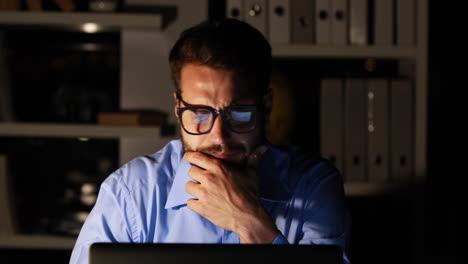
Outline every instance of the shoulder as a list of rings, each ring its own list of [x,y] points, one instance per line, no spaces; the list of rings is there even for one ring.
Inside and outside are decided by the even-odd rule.
[[[137,190],[142,192],[142,188],[149,188],[155,185],[168,183],[172,183],[174,173],[183,155],[183,146],[179,139],[168,142],[164,148],[152,154],[138,157],[128,162],[113,173],[104,181],[103,186],[106,186],[112,190],[123,189],[130,193]]]
[[[280,159],[287,160],[287,164],[288,168],[291,172],[296,172],[310,174],[323,174],[321,173],[330,174],[339,174],[339,172],[334,165],[327,160],[322,157],[317,151],[314,151],[295,145],[289,147],[285,147],[270,145],[270,149],[275,159]]]
[[[287,154],[288,180],[290,188],[293,189],[299,188],[301,189],[306,188],[310,191],[324,185],[332,185],[339,188],[342,184],[342,177],[340,173],[332,163],[320,156],[318,152],[309,150],[298,146],[292,146],[288,148],[277,148],[277,150]]]

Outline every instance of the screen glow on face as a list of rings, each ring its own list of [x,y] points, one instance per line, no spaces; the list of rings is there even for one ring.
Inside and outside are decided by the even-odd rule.
[[[231,111],[231,116],[232,120],[239,122],[250,122],[252,116],[252,112],[248,111],[243,111],[233,110],[235,111]]]
[[[212,117],[212,113],[209,111],[202,109],[203,110],[193,111],[193,122],[200,123],[206,123],[210,122]]]
[[[216,110],[210,107],[184,107],[178,108],[178,112],[181,123],[184,129],[187,133],[195,135],[207,133],[210,131],[216,119],[220,114],[230,130],[237,133],[246,133],[255,129],[256,125],[256,121],[257,105],[233,105],[220,110]]]

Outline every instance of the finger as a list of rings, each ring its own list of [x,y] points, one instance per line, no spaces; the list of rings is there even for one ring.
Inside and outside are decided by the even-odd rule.
[[[191,166],[191,167],[188,172],[188,176],[192,179],[199,183],[202,183],[204,178],[204,174],[205,170],[197,166]]]
[[[197,212],[198,213],[201,215],[203,215],[202,213],[200,201],[196,199],[190,199],[188,200],[187,201],[187,207],[193,211]]]
[[[187,193],[192,195],[198,198],[200,198],[201,190],[202,187],[201,186],[199,183],[196,183],[192,181],[188,181],[186,184],[185,189]]]
[[[219,160],[211,156],[201,152],[186,152],[184,155],[184,159],[188,162],[201,168],[207,170],[212,170],[218,167],[219,165]]]
[[[247,165],[248,167],[258,169],[259,161],[260,163],[261,158],[266,151],[267,149],[267,145],[263,144],[253,150],[251,154],[248,157],[247,161]]]

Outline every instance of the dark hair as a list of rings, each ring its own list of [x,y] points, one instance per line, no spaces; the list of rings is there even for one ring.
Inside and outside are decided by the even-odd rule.
[[[169,60],[172,78],[175,84],[177,92],[180,92],[180,80],[182,67],[188,63],[193,63],[208,66],[215,69],[231,71],[250,82],[255,87],[257,96],[262,96],[268,87],[271,77],[272,63],[271,46],[262,34],[256,29],[247,23],[234,19],[225,19],[218,21],[201,23],[184,31],[170,52]]]

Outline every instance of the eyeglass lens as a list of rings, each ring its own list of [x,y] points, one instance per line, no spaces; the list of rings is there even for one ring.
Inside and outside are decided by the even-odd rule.
[[[184,127],[188,132],[196,134],[205,133],[209,131],[214,123],[215,113],[208,109],[202,108],[198,108],[194,109],[188,109],[182,112],[181,119],[182,123]],[[226,109],[223,117],[230,129],[235,132],[248,132],[254,129],[256,124],[256,113],[255,109],[251,108],[241,107],[231,107],[233,108]]]

